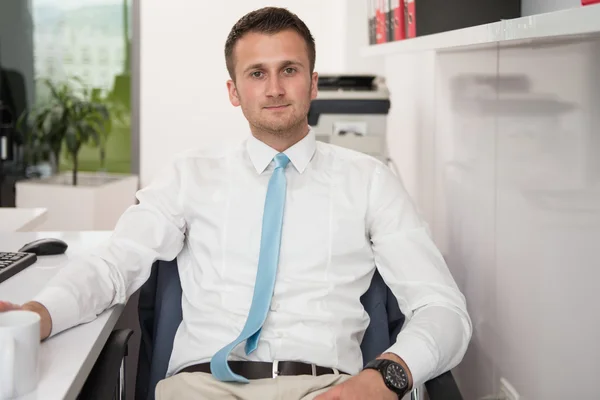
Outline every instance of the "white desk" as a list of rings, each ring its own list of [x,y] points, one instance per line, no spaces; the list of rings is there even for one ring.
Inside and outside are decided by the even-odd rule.
[[[18,400],[70,400],[76,398],[122,311],[123,306],[118,306],[104,312],[96,320],[65,331],[43,342],[40,349],[39,382],[37,390]],[[50,278],[71,258],[108,238],[111,232],[70,232],[66,233],[44,232],[20,232],[18,233],[0,233],[0,251],[16,251],[24,244],[39,238],[50,237],[60,238],[68,243],[69,247],[64,255],[39,257],[36,263],[0,284],[0,299],[20,304],[29,300],[39,292]]]
[[[4,232],[33,231],[38,226],[45,221],[47,214],[47,210],[44,208],[18,208],[0,207],[0,233]]]

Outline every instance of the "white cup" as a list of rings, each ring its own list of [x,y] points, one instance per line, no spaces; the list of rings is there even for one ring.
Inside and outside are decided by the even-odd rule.
[[[40,342],[40,316],[36,313],[28,311],[17,310],[0,313],[0,400],[10,399],[22,396],[32,391],[37,387],[38,377],[38,362]]]

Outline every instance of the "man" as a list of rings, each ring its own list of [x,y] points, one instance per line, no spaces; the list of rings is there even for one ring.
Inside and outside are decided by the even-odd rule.
[[[466,350],[472,330],[464,299],[399,180],[383,164],[366,155],[316,141],[306,121],[310,103],[317,95],[314,41],[307,27],[297,16],[282,8],[264,8],[245,15],[232,28],[225,46],[226,63],[231,79],[227,84],[231,104],[241,107],[253,135],[239,147],[227,152],[193,151],[182,155],[148,187],[138,192],[139,204],[130,208],[121,218],[109,242],[62,271],[26,308],[42,315],[42,338],[93,319],[106,308],[123,302],[147,280],[153,261],[177,258],[183,292],[183,321],[177,332],[167,378],[157,385],[157,399],[213,398],[276,399],[393,399],[459,363]],[[393,346],[362,371],[360,341],[369,322],[359,298],[368,288],[376,267],[393,292],[408,321]],[[282,375],[272,379],[271,365],[277,361]],[[317,371],[317,376],[303,374],[306,368]]]

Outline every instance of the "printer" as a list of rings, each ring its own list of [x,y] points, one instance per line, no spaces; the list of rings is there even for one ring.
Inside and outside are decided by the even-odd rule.
[[[386,138],[387,124],[387,117],[390,106],[389,92],[382,77],[371,75],[324,75],[319,77],[318,84],[318,96],[311,103],[308,115],[308,122],[315,133],[318,140],[365,153],[377,158],[386,164],[388,159]]]

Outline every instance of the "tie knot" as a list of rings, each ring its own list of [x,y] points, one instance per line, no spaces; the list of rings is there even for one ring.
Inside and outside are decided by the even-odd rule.
[[[285,168],[289,162],[290,161],[288,157],[283,153],[279,153],[274,157],[275,165],[275,169],[280,168]]]

